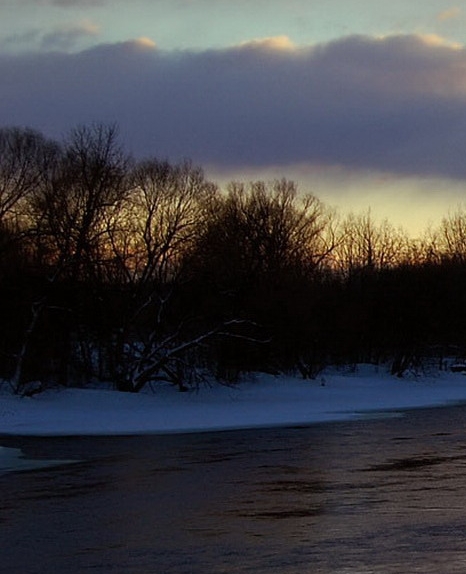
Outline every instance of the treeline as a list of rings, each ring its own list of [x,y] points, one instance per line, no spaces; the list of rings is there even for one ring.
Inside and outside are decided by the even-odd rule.
[[[169,380],[183,389],[205,378],[233,381],[244,371],[298,372],[312,378],[325,364],[391,361],[393,373],[401,374],[427,357],[440,357],[445,353],[462,354],[465,347],[466,303],[466,213],[459,211],[444,218],[440,227],[415,240],[386,221],[376,223],[369,212],[342,217],[311,195],[302,195],[291,181],[232,183],[224,190],[207,180],[202,170],[187,161],[176,164],[154,158],[136,162],[121,146],[115,126],[95,125],[75,128],[62,142],[53,141],[28,128],[2,128],[0,132],[0,374],[19,393],[32,381],[64,385],[111,380],[119,390],[136,391],[159,380]]]

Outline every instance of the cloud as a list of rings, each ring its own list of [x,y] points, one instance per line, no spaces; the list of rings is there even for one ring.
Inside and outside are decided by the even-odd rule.
[[[32,28],[25,31],[0,38],[0,45],[7,49],[11,48],[16,49],[27,49],[38,48],[42,50],[58,50],[67,51],[77,46],[82,39],[99,36],[100,28],[97,24],[87,20],[82,22],[72,23],[66,23],[56,27],[49,31],[45,31],[38,28]]]
[[[42,36],[41,30],[37,28],[32,28],[21,32],[20,32],[1,37],[0,38],[0,47],[7,47],[5,48],[31,45],[35,45],[39,41]]]
[[[441,21],[441,22],[458,18],[461,14],[462,12],[461,8],[457,7],[452,7],[442,12],[440,12],[437,16],[437,20]]]
[[[65,24],[56,28],[50,32],[46,33],[42,36],[40,44],[42,49],[56,49],[67,50],[74,47],[82,38],[89,37],[95,37],[99,35],[100,31],[100,27],[90,21],[84,21],[79,23]]]
[[[198,52],[187,51],[163,52],[148,38],[98,46],[75,54],[51,53],[0,56],[0,124],[30,125],[54,136],[79,123],[98,121],[119,123],[125,143],[138,156],[155,155],[177,159],[187,156],[202,164],[225,169],[297,165],[341,167],[350,170],[372,170],[407,176],[466,178],[466,50],[434,36],[401,35],[385,37],[352,36],[324,44],[297,47],[284,37],[257,40],[228,48]]]
[[[143,36],[142,36],[130,42],[129,45],[132,45],[139,48],[144,49],[151,50],[156,48],[156,43],[151,39],[147,37]]]
[[[251,49],[254,50],[277,51],[286,50],[284,51],[292,50],[296,48],[295,44],[292,42],[288,36],[282,35],[284,36],[279,36],[273,37],[256,39],[243,42],[239,45],[239,48],[245,50]]]

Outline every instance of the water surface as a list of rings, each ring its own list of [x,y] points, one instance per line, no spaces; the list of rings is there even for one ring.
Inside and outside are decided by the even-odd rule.
[[[23,456],[40,464],[53,459],[55,465],[1,474],[0,533],[3,566],[9,574],[75,573],[164,574],[276,573],[285,574],[320,573],[399,574],[409,572],[453,574],[466,572],[466,459],[465,406],[407,412],[403,417],[317,425],[306,427],[182,435],[118,437],[0,438],[2,447],[21,449]]]

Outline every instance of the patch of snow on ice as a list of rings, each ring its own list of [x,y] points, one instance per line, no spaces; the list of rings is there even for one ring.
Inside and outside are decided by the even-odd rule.
[[[25,457],[20,449],[11,448],[0,446],[0,475],[9,472],[14,471],[29,470],[50,467],[65,464],[75,463],[77,461],[67,460],[42,460],[28,459]]]

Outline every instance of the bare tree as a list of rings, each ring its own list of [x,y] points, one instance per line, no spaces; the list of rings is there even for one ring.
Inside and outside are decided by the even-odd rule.
[[[131,172],[131,192],[124,205],[124,216],[119,215],[120,223],[115,225],[113,220],[111,227],[113,231],[111,237],[114,254],[124,270],[127,280],[141,286],[152,282],[165,283],[174,279],[179,272],[184,254],[189,250],[206,215],[206,205],[217,192],[216,186],[205,179],[203,171],[186,161],[176,165],[154,159],[139,162]]]
[[[455,211],[449,213],[442,220],[436,234],[436,249],[438,254],[442,258],[452,259],[459,263],[466,263],[466,211],[459,206]]]
[[[335,260],[344,273],[351,273],[358,270],[370,270],[391,268],[408,257],[410,243],[404,231],[396,228],[386,220],[379,222],[375,221],[369,208],[367,212],[356,215],[350,213],[343,221],[341,227],[341,239],[335,252]]]
[[[2,283],[5,288],[14,280],[16,290],[29,291],[24,284],[31,269],[33,248],[31,248],[30,219],[27,205],[32,196],[42,185],[59,153],[59,146],[54,142],[45,138],[41,133],[28,128],[9,127],[0,129],[0,243]],[[19,349],[15,350],[13,374],[10,379],[10,384],[15,391],[19,391],[21,385],[24,366],[31,344],[31,339],[41,313],[42,303],[27,300],[20,303],[18,297],[13,297],[12,306],[19,305],[16,309],[19,314],[14,321],[19,325],[11,328],[18,332],[16,336],[19,340]],[[30,307],[30,318],[26,318],[26,310]],[[24,314],[26,323],[22,326],[21,318]],[[21,328],[25,329],[20,335]]]
[[[193,320],[180,315],[181,311],[175,302],[180,286],[186,279],[184,262],[208,214],[207,206],[216,196],[218,187],[206,180],[201,169],[186,161],[175,165],[155,159],[139,162],[131,172],[131,192],[127,197],[121,213],[108,222],[109,236],[119,273],[131,294],[126,300],[127,306],[121,313],[121,321],[115,341],[114,353],[116,370],[120,388],[137,392],[148,380],[162,376],[180,386],[179,368],[184,362],[182,355],[202,341],[206,340],[212,329],[196,328]],[[173,367],[174,360],[178,368]]]
[[[4,222],[5,216],[11,218],[18,214],[18,205],[36,189],[42,178],[47,158],[56,153],[57,146],[38,132],[27,128],[17,128],[13,127],[0,129],[0,222]]]
[[[249,347],[249,355],[228,340],[219,346],[218,372],[234,372],[249,369],[259,362],[271,370],[295,363],[295,357],[301,354],[297,341],[302,332],[304,338],[311,328],[308,319],[310,315],[311,284],[318,282],[328,263],[336,241],[334,214],[312,195],[300,194],[294,182],[284,179],[271,182],[256,181],[249,184],[234,182],[229,185],[226,194],[218,197],[212,204],[207,226],[199,238],[193,258],[196,275],[210,295],[204,304],[229,317],[243,317],[261,326],[265,338],[271,339],[270,345]]]
[[[109,253],[107,248],[108,242],[106,238],[108,213],[123,200],[127,191],[127,177],[129,160],[118,143],[116,126],[98,125],[79,127],[72,131],[64,143],[61,160],[46,184],[40,187],[31,200],[32,211],[36,219],[37,235],[47,245],[55,272],[77,279],[89,274],[97,276]]]
[[[253,182],[248,185],[234,182],[229,185],[227,195],[214,204],[204,236],[199,240],[198,253],[201,264],[209,266],[212,273],[218,277],[221,283],[231,284],[245,281],[249,282],[260,276],[277,277],[296,272],[312,272],[323,264],[335,247],[335,237],[332,230],[333,214],[313,195],[300,195],[294,182],[283,179],[268,184],[261,181]]]
[[[50,355],[49,360],[59,364],[59,381],[66,382],[68,364],[71,353],[71,339],[84,322],[83,313],[89,314],[97,285],[102,282],[110,251],[106,237],[107,229],[106,223],[108,211],[115,209],[115,205],[121,202],[127,190],[126,183],[129,160],[117,142],[117,131],[114,126],[94,125],[89,127],[81,127],[74,129],[60,146],[55,143],[53,160],[44,161],[28,189],[27,206],[23,212],[28,221],[28,239],[32,245],[36,264],[47,277],[38,278],[36,282],[36,292],[31,295],[31,312],[17,358],[13,385],[19,389],[24,382],[23,374],[28,361],[34,353],[34,346],[38,347],[42,344],[36,336],[38,326],[50,328],[48,349],[43,349],[43,363],[46,363],[46,353]],[[88,289],[80,289],[85,280]]]

